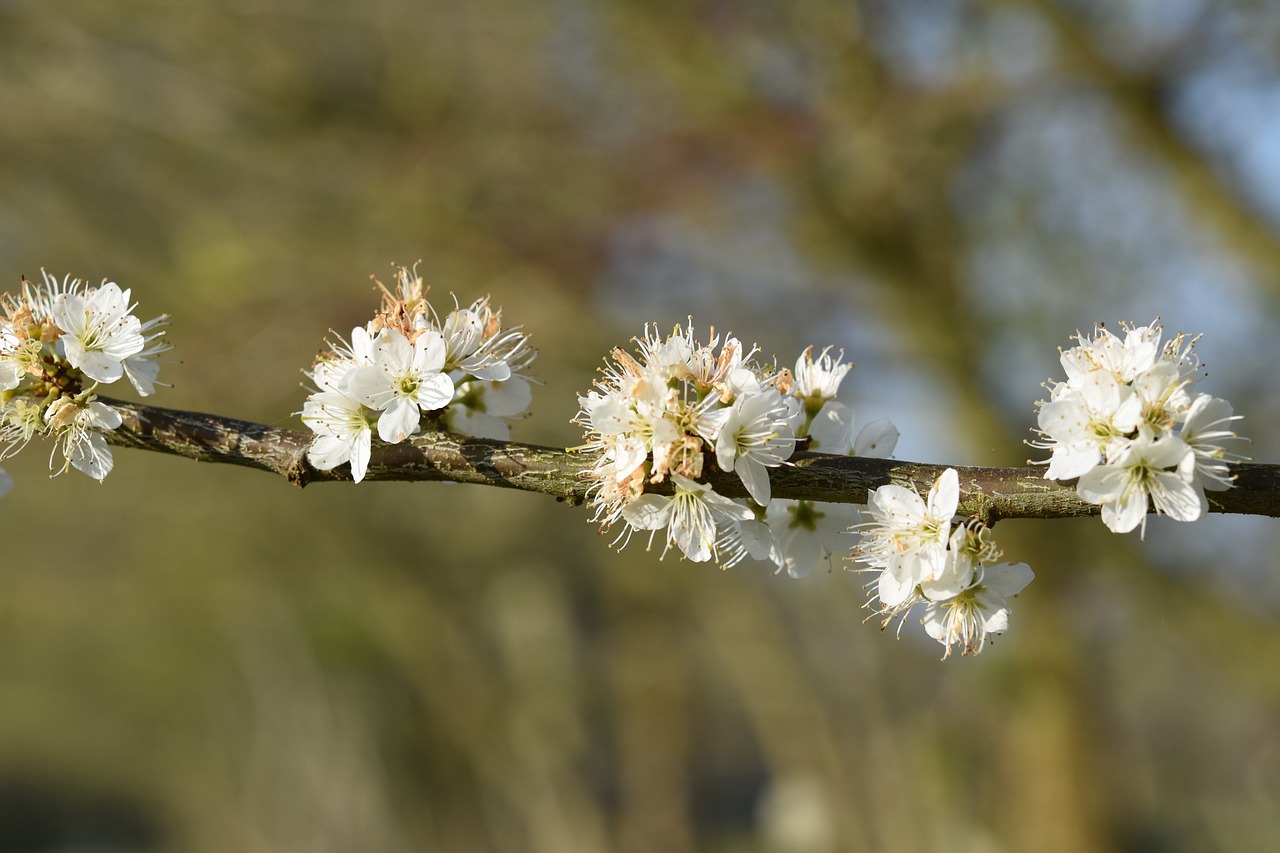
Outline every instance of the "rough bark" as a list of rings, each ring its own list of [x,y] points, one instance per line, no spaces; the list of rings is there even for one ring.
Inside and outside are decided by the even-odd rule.
[[[365,480],[450,481],[512,488],[546,494],[573,504],[585,501],[593,458],[588,454],[557,448],[467,437],[438,431],[422,433],[399,445],[374,445]],[[200,461],[239,465],[279,474],[300,487],[316,482],[351,480],[347,465],[328,472],[315,469],[305,458],[310,434],[217,416],[104,399],[122,414],[123,425],[107,437],[112,445],[166,453]],[[892,482],[926,492],[946,465],[800,452],[787,465],[771,471],[773,497],[845,503],[865,503],[868,491]],[[1003,468],[957,467],[962,491],[959,513],[992,522],[1012,518],[1062,518],[1095,515],[1100,510],[1077,497],[1073,484],[1043,480],[1043,467]],[[1232,466],[1238,480],[1233,490],[1209,493],[1210,512],[1279,516],[1280,466],[1250,463]],[[712,463],[708,478],[719,492],[730,497],[748,496],[737,476],[716,470]],[[652,487],[653,492],[670,492],[666,483]]]

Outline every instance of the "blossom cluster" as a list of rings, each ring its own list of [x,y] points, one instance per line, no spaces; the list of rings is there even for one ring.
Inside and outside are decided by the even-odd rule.
[[[790,394],[801,405],[793,421],[797,437],[808,439],[808,449],[825,453],[887,459],[893,452],[899,437],[898,429],[887,419],[878,419],[865,424],[855,435],[853,414],[849,406],[835,399],[841,383],[853,365],[827,349],[815,357],[810,347],[796,361]],[[770,562],[794,578],[804,577],[817,567],[833,568],[842,564],[849,551],[848,532],[859,514],[855,505],[804,500],[773,500],[763,511],[764,530],[752,542],[752,557]]]
[[[367,474],[374,431],[382,442],[394,445],[421,431],[424,419],[433,418],[444,427],[468,435],[506,440],[509,436],[509,420],[522,416],[531,401],[530,378],[519,373],[531,363],[536,354],[519,328],[503,330],[500,310],[492,309],[486,296],[465,307],[456,304],[442,319],[427,301],[424,282],[414,269],[400,268],[394,292],[383,287],[383,307],[365,326],[352,329],[350,340],[334,339],[306,375],[316,384],[301,412],[302,421],[315,434],[308,450],[309,462],[324,471],[349,462],[354,482],[360,482]]]
[[[130,290],[106,280],[96,287],[69,275],[61,281],[43,272],[41,284],[23,279],[20,292],[0,297],[0,402],[0,458],[7,458],[23,448],[36,435],[50,435],[56,441],[54,455],[62,455],[62,466],[51,460],[51,468],[59,474],[71,466],[100,481],[112,470],[113,458],[104,434],[122,425],[119,412],[97,399],[96,389],[126,377],[141,396],[155,393],[159,366],[156,356],[172,348],[163,338],[167,317],[163,315],[144,322],[134,316]]]
[[[1112,531],[1122,533],[1144,526],[1149,507],[1179,521],[1195,521],[1207,511],[1206,492],[1230,489],[1233,479],[1225,460],[1231,455],[1222,443],[1239,439],[1230,426],[1237,418],[1226,400],[1193,390],[1201,370],[1194,348],[1197,338],[1180,333],[1161,345],[1163,329],[1158,322],[1147,326],[1122,325],[1123,339],[1099,324],[1090,338],[1078,332],[1076,346],[1061,352],[1060,361],[1067,375],[1066,381],[1049,383],[1050,400],[1038,402],[1038,439],[1032,446],[1052,451],[1045,477],[1056,480],[1078,479],[1077,492],[1084,501],[1101,506],[1102,520]]]
[[[594,520],[606,528],[622,521],[624,528],[616,541],[625,544],[635,531],[665,532],[664,555],[673,545],[694,562],[714,560],[727,568],[750,556],[800,576],[846,552],[841,541],[851,519],[847,510],[807,501],[773,501],[768,470],[786,464],[800,440],[829,452],[888,455],[898,434],[886,420],[867,425],[854,439],[849,408],[833,399],[851,365],[826,350],[816,357],[810,348],[797,360],[794,372],[755,360],[757,349],[747,349],[736,337],[712,334],[709,344],[697,341],[691,323],[664,338],[656,328],[646,327],[635,355],[616,347],[595,388],[579,398],[581,410],[575,421],[585,429],[586,443],[579,449],[599,453],[588,494]],[[751,500],[728,498],[703,481],[711,465],[737,475]],[[645,486],[670,481],[672,496],[646,493]]]
[[[922,621],[928,634],[945,647],[944,658],[957,646],[965,654],[981,652],[988,635],[1008,630],[1009,598],[1020,592],[1033,578],[1033,572],[1024,564],[994,563],[1001,556],[986,526],[973,520],[954,522],[960,497],[957,471],[949,467],[938,477],[925,499],[915,491],[893,484],[880,487],[870,494],[866,511],[872,520],[857,527],[862,537],[852,556],[878,575],[869,606],[877,609],[885,625],[922,603],[926,605]]]

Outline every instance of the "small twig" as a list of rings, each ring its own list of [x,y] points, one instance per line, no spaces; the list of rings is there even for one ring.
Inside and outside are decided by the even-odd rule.
[[[573,504],[584,502],[589,482],[585,477],[594,461],[590,456],[557,448],[467,437],[445,432],[425,432],[399,445],[374,444],[366,480],[449,481],[497,486],[547,494]],[[302,487],[314,482],[351,480],[348,466],[321,472],[305,459],[310,434],[222,417],[103,399],[122,414],[124,424],[106,437],[111,444],[181,456],[199,461],[239,465],[275,473]],[[798,452],[788,465],[770,471],[774,498],[865,504],[868,491],[893,482],[925,493],[947,466],[892,460]],[[1043,479],[1043,467],[1001,468],[959,467],[962,495],[958,513],[991,523],[1011,518],[1063,518],[1096,515],[1100,509],[1079,499],[1072,484]],[[1210,511],[1280,517],[1280,465],[1250,463],[1231,466],[1238,479],[1229,492],[1209,492]],[[707,475],[717,492],[729,497],[748,496],[737,476],[714,470]],[[656,484],[651,491],[670,493],[668,484]]]

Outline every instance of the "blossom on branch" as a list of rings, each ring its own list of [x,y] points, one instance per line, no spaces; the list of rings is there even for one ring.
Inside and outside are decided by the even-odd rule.
[[[727,568],[749,557],[772,564],[796,578],[821,565],[833,566],[847,553],[847,531],[857,512],[847,505],[773,499],[769,470],[786,464],[802,440],[812,449],[830,453],[885,456],[892,452],[898,432],[887,420],[868,424],[854,439],[852,411],[834,399],[851,365],[827,348],[815,357],[811,347],[800,356],[793,372],[755,359],[756,348],[746,348],[736,337],[711,334],[708,344],[696,339],[691,322],[666,336],[647,326],[633,353],[616,347],[595,388],[579,397],[580,411],[574,421],[584,428],[586,442],[579,450],[598,454],[588,493],[594,520],[605,529],[619,522],[626,525],[614,543],[626,544],[634,531],[668,529],[666,551],[674,544],[692,562],[712,560]],[[712,468],[738,476],[750,499],[728,499],[716,493],[704,480]],[[670,481],[675,484],[676,498],[646,493],[646,487]]]
[[[509,421],[522,416],[531,400],[530,379],[520,373],[536,356],[519,328],[502,330],[501,312],[490,307],[487,296],[463,307],[455,301],[454,309],[441,318],[426,300],[426,287],[414,268],[399,268],[395,290],[383,287],[383,308],[364,326],[353,328],[349,341],[332,339],[307,374],[315,386],[300,412],[303,422],[315,435],[307,452],[310,463],[324,471],[349,462],[354,482],[360,482],[367,473],[374,431],[380,440],[391,445],[408,439],[434,418],[460,433],[504,440],[509,437]]]
[[[64,457],[61,466],[51,459],[51,468],[58,474],[71,466],[100,481],[112,470],[113,458],[104,436],[122,424],[120,413],[97,400],[95,391],[126,376],[141,396],[148,396],[156,391],[160,355],[172,348],[164,339],[167,317],[163,315],[144,322],[136,318],[130,290],[106,280],[96,287],[69,275],[60,280],[43,272],[40,284],[23,279],[20,291],[0,298],[0,425],[0,459],[16,453],[38,434],[55,438],[55,453]]]
[[[952,517],[956,514],[959,498],[958,476],[954,469],[947,469],[937,480],[925,499],[912,490],[896,485],[881,486],[868,496],[867,512],[873,521],[863,527],[862,539],[858,549],[858,558],[868,565],[881,571],[877,596],[886,607],[897,607],[909,598],[920,584],[937,580],[943,571],[947,559]]]
[[[1002,563],[983,567],[972,575],[968,586],[953,596],[929,601],[922,619],[926,632],[945,647],[944,658],[950,655],[953,646],[958,646],[964,654],[976,654],[982,651],[988,635],[1008,631],[1010,607],[1007,600],[1016,595],[1030,583],[1034,576],[1030,568],[1024,564]]]
[[[750,553],[741,525],[755,522],[755,506],[768,504],[771,494],[767,469],[783,464],[795,448],[791,406],[784,396],[791,376],[770,364],[758,364],[737,338],[712,334],[708,344],[696,340],[691,323],[664,338],[654,327],[646,327],[636,355],[616,347],[595,388],[579,398],[581,410],[574,421],[583,427],[587,441],[579,450],[598,453],[589,494],[594,519],[605,528],[621,520],[627,527],[617,541],[626,543],[632,531],[668,528],[668,547],[675,543],[686,557],[698,563],[715,557],[722,565],[732,565]],[[752,504],[723,497],[700,481],[712,460],[721,470],[736,473],[753,499]],[[676,486],[676,499],[644,494],[644,486],[671,480]]]
[[[1226,490],[1233,484],[1225,459],[1241,457],[1227,450],[1223,443],[1242,439],[1229,427],[1237,419],[1227,401],[1193,391],[1201,369],[1193,348],[1198,338],[1180,333],[1161,346],[1162,328],[1158,323],[1139,327],[1123,324],[1123,339],[1099,324],[1090,338],[1078,332],[1076,346],[1061,352],[1060,360],[1068,379],[1047,384],[1051,399],[1038,402],[1038,440],[1029,444],[1052,452],[1044,477],[1057,480],[1079,479],[1076,491],[1084,501],[1101,506],[1102,521],[1114,532],[1145,531],[1145,519],[1150,509],[1180,521],[1197,521],[1208,509],[1204,490]]]
[[[988,635],[1008,630],[1009,599],[1021,591],[1035,575],[1023,564],[993,563],[1001,556],[988,527],[974,519],[955,524],[954,514],[959,502],[958,473],[949,467],[939,476],[925,499],[913,490],[890,484],[877,488],[869,497],[867,515],[870,520],[853,528],[862,536],[851,558],[863,564],[862,572],[878,572],[868,605],[882,620],[882,627],[905,615],[920,603],[926,605],[922,622],[928,634],[944,646],[944,659],[957,646],[964,655],[981,653]]]
[[[827,453],[887,459],[892,453],[899,437],[898,429],[886,418],[867,423],[855,436],[853,411],[835,398],[842,380],[854,365],[842,362],[842,355],[832,358],[828,347],[815,359],[810,347],[797,360],[791,393],[801,405],[793,406],[792,424],[799,439],[807,439],[809,449]],[[752,557],[770,561],[793,578],[802,578],[821,566],[830,570],[842,563],[848,552],[848,531],[859,515],[854,505],[799,500],[775,500],[767,507],[765,520],[770,537],[769,548],[758,547]]]

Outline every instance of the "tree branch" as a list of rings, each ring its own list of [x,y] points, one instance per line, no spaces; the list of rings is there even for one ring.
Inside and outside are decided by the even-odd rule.
[[[375,444],[365,480],[446,481],[482,484],[547,494],[574,505],[585,501],[593,457],[563,449],[468,437],[444,432],[426,432],[398,445]],[[123,426],[105,436],[112,445],[172,454],[199,461],[239,465],[279,474],[300,487],[316,482],[351,480],[348,466],[325,472],[312,467],[306,458],[307,433],[211,415],[102,399],[122,414]],[[771,470],[773,497],[844,503],[866,503],[868,491],[893,482],[925,493],[947,466],[892,460],[798,452],[792,458],[792,464]],[[1079,499],[1073,485],[1043,479],[1043,467],[1005,468],[958,467],[962,496],[958,513],[992,522],[1014,518],[1060,518],[1096,515],[1100,509]],[[1280,516],[1280,465],[1240,464],[1231,467],[1238,480],[1231,491],[1208,493],[1211,512]],[[719,493],[731,497],[748,497],[738,477],[711,467],[707,477]],[[649,487],[653,492],[670,494],[669,483]]]

